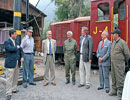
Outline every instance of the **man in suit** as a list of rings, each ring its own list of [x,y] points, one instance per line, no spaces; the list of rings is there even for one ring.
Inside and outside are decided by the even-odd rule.
[[[52,32],[50,31],[49,30],[46,34],[47,38],[45,41],[44,39],[42,43],[43,55],[43,61],[45,66],[44,81],[44,86],[47,86],[49,82],[49,76],[48,73],[49,75],[49,71],[50,69],[51,76],[50,80],[52,85],[56,86],[54,85],[56,85],[55,80],[55,58],[56,44],[56,40],[52,39]]]
[[[16,31],[12,29],[12,30],[9,31],[9,34],[10,38],[6,41],[4,43],[5,50],[6,56],[5,60],[6,76],[7,81],[6,84],[6,97],[7,95],[6,99],[9,100],[11,100],[12,93],[16,93],[18,92],[17,87],[18,78],[19,72],[19,68],[21,64],[20,63],[20,58],[22,62],[24,60],[23,57],[22,49],[20,47],[17,41],[16,40],[17,35]]]
[[[98,90],[104,89],[104,85],[105,85],[106,93],[109,93],[110,89],[109,75],[110,61],[110,55],[111,47],[112,43],[107,39],[108,35],[108,32],[105,30],[104,30],[101,35],[102,39],[102,41],[100,41],[98,47],[97,51],[97,55],[99,67],[99,74],[100,78],[99,76],[100,82],[100,87],[98,87]]]
[[[80,83],[78,87],[84,87],[82,86],[86,85],[86,89],[89,89],[90,87],[90,80],[91,66],[92,58],[93,46],[93,42],[92,38],[89,34],[89,31],[87,27],[82,27],[81,33],[82,35],[80,38],[80,58],[79,71],[80,79]],[[86,78],[86,82],[85,80]]]

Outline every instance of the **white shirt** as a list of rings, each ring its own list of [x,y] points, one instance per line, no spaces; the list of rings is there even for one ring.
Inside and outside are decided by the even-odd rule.
[[[15,47],[15,40],[13,40],[10,36],[10,38],[14,45]]]
[[[84,42],[86,36],[84,36],[82,41],[81,46],[80,53],[82,53],[83,46],[83,42]]]
[[[47,52],[49,55],[49,43],[51,40],[51,48],[52,46],[52,39],[48,40],[50,39],[47,39]]]
[[[108,38],[104,39],[104,43],[105,43],[107,39]]]

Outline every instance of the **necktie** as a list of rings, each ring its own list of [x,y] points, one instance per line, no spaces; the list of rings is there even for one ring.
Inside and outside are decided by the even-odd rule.
[[[102,48],[104,44],[104,40],[103,40],[101,45],[101,49]]]
[[[51,40],[49,40],[49,55],[53,54],[52,53],[51,48]]]

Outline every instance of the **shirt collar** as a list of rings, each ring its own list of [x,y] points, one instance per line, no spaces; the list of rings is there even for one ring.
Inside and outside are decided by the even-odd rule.
[[[120,40],[120,36],[116,41],[116,43]]]
[[[108,38],[104,39],[104,44],[105,42],[107,39]]]
[[[27,35],[26,34],[26,38],[31,39],[33,37],[30,37]]]
[[[47,41],[49,41],[53,39],[51,39],[49,40],[47,37]]]
[[[11,41],[14,42],[15,40],[10,37]]]

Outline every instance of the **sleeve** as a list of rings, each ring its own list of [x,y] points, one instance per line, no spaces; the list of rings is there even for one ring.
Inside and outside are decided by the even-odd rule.
[[[124,50],[123,51],[125,58],[125,59],[127,62],[130,58],[130,54],[128,46],[125,41],[123,48]]]
[[[77,55],[77,42],[75,40],[75,55]]]
[[[4,44],[5,49],[9,51],[13,51],[11,52],[16,51],[18,50],[16,46],[15,47],[11,46],[9,42],[7,41],[5,41]]]
[[[89,37],[89,60],[92,60],[93,46],[93,41],[92,37]]]
[[[45,46],[45,40],[43,40],[42,43],[42,51],[44,54]]]
[[[96,54],[97,58],[101,57],[99,55],[99,49],[100,41],[98,47]]]
[[[20,47],[23,48],[25,47],[26,43],[25,39],[23,37]]]
[[[55,42],[54,49],[56,53],[56,40],[54,40]]]
[[[64,55],[66,51],[65,47],[65,43],[64,41],[63,50]]]
[[[109,56],[110,58],[111,46],[112,48],[112,43],[110,41],[107,52],[103,57],[103,61],[105,61]]]

